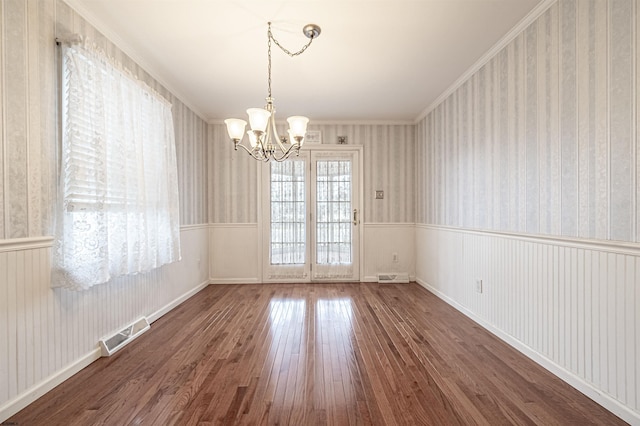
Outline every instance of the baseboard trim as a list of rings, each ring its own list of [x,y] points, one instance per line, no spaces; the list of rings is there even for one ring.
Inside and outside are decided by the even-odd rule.
[[[378,282],[378,277],[376,276],[366,276],[362,278],[361,282]],[[410,273],[409,278],[409,282],[414,282],[417,280],[416,279],[415,275],[411,275]]]
[[[206,287],[209,283],[208,281],[204,281],[192,289],[172,301],[147,317],[148,321],[152,323],[179,305],[193,296]]]
[[[14,415],[44,395],[101,357],[101,351],[98,346],[97,348],[40,382],[34,385],[13,399],[8,401],[0,407],[0,423]],[[149,322],[153,322],[197,293],[207,286],[209,282],[205,281],[166,305],[155,312],[148,317]]]
[[[254,277],[254,278],[209,278],[209,284],[213,285],[224,284],[258,284],[262,283],[260,279]]]
[[[481,326],[488,331],[564,381],[588,397],[625,421],[633,425],[640,425],[640,413],[635,412],[615,399],[599,390],[589,383],[524,344],[486,321],[421,279],[417,278],[415,281],[424,288]]]
[[[6,402],[0,409],[0,422],[3,422],[23,409],[51,390],[71,377],[101,357],[101,353],[100,348],[96,348],[76,361],[37,384],[27,390],[13,399]]]

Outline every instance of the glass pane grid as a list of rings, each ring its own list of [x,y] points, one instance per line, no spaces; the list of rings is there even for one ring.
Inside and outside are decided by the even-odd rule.
[[[352,264],[351,186],[351,161],[317,161],[316,206],[317,215],[316,226],[316,263],[321,264]]]
[[[305,185],[304,162],[291,160],[283,163],[271,163],[271,221],[270,244],[270,257],[272,265],[299,265],[305,263],[306,230]]]

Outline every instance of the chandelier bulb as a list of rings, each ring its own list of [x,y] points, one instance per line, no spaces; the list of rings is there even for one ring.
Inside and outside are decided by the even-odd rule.
[[[303,138],[305,136],[307,127],[309,120],[307,117],[301,116],[292,116],[286,119],[289,124],[292,138],[299,137]]]
[[[249,116],[249,120],[252,131],[258,131],[264,133],[266,130],[269,119],[271,115],[271,112],[261,108],[250,108],[246,110]]]
[[[231,118],[224,121],[227,127],[227,129],[230,139],[235,140],[233,141],[238,141],[242,140],[247,122],[243,120],[239,119],[235,119]]]

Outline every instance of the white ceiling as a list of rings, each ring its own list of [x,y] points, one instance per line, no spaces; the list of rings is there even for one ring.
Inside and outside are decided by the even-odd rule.
[[[246,107],[263,106],[267,91],[267,22],[271,21],[274,35],[289,50],[296,51],[308,41],[301,32],[306,23],[320,24],[322,33],[304,54],[292,59],[273,46],[272,90],[279,119],[292,115],[308,115],[313,122],[413,121],[543,0],[187,0],[65,0],[207,121],[244,116]]]

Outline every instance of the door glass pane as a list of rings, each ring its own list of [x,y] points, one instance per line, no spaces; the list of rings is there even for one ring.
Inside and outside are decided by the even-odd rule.
[[[305,223],[306,214],[305,201],[305,185],[304,162],[299,160],[290,160],[280,163],[271,163],[271,222],[270,245],[270,264],[275,265],[297,265],[305,263],[306,228]]]
[[[316,192],[317,196],[316,207],[317,216],[316,225],[316,264],[352,264],[351,190],[351,161],[345,160],[317,161],[317,173]]]

